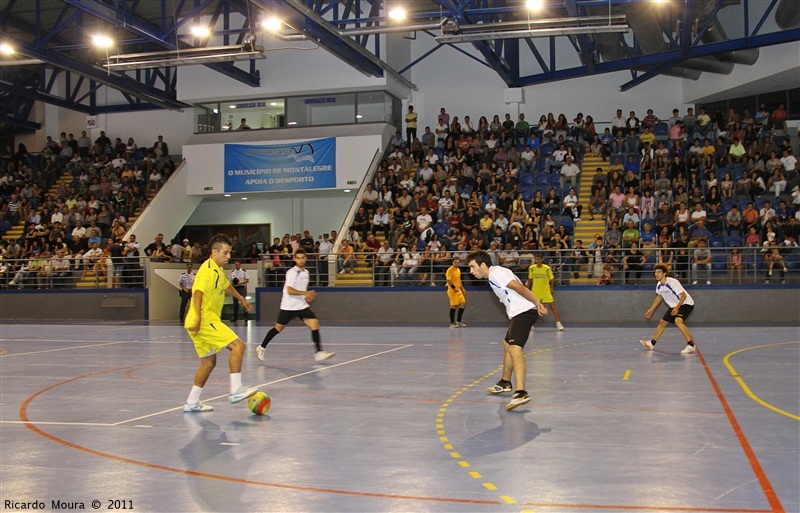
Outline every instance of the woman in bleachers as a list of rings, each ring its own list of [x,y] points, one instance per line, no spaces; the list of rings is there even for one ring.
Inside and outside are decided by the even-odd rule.
[[[728,200],[734,199],[735,195],[735,184],[733,180],[730,172],[726,172],[723,179],[720,183],[720,190],[721,196],[723,201]]]
[[[681,159],[685,158],[685,149],[681,140],[680,139],[676,140],[672,140],[671,144],[669,156],[672,161],[677,157]]]
[[[749,176],[747,187],[749,195],[750,195],[751,201],[755,202],[757,197],[766,192],[766,186],[764,181],[761,177],[757,171],[751,171],[748,176]]]
[[[499,115],[495,114],[492,121],[489,126],[489,134],[495,134],[495,136],[499,135],[502,128],[502,124]]]
[[[479,120],[478,124],[476,128],[476,135],[481,134],[485,135],[489,133],[490,129],[490,126],[486,117],[482,115]]]
[[[642,219],[654,219],[656,210],[655,203],[655,199],[652,195],[652,189],[646,188],[641,199],[641,203],[640,207],[642,215]]]
[[[554,137],[556,141],[560,140],[560,137],[567,138],[569,130],[569,124],[566,117],[563,113],[559,113],[555,126],[555,130]]]

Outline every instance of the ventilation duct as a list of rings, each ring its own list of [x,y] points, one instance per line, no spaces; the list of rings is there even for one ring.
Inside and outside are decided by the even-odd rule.
[[[750,65],[757,61],[759,54],[758,48],[736,51],[717,54],[716,57],[722,61]],[[715,17],[711,22],[701,38],[703,42],[709,44],[727,41],[728,37],[720,21]],[[716,5],[716,0],[698,0],[695,10],[695,14],[697,18],[697,31],[701,30],[706,24]],[[778,14],[776,10],[776,21]]]
[[[670,49],[663,36],[662,28],[657,18],[657,12],[645,3],[625,4],[621,7],[625,13],[643,51],[647,54],[664,52]],[[684,68],[721,74],[730,74],[734,67],[732,62],[723,62],[713,57],[698,57],[681,62],[679,68]]]
[[[795,0],[781,0],[775,12],[775,19],[777,24],[781,29],[786,30],[794,29],[800,27],[800,4]]]

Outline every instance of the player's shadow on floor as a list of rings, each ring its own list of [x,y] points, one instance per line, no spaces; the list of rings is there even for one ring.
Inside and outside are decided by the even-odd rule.
[[[269,371],[275,371],[291,379],[283,382],[283,384],[289,383],[303,385],[308,387],[312,390],[321,390],[325,388],[323,378],[320,372],[311,372],[307,374],[303,374],[306,372],[315,370],[320,367],[311,364],[307,370],[303,371],[296,368],[289,368],[274,366],[269,367]]]
[[[541,429],[536,423],[527,419],[525,413],[530,412],[530,406],[522,406],[513,411],[506,411],[504,403],[498,407],[498,417],[501,424],[467,439],[458,445],[465,454],[481,456],[513,450],[532,441],[541,434],[551,432],[550,428]]]
[[[668,352],[658,348],[654,350],[643,352],[640,360],[644,363],[657,364],[661,364],[677,362],[690,360],[691,358],[676,352]]]
[[[234,448],[239,445],[241,438],[238,431],[248,428],[250,424],[238,421],[233,422],[225,429],[208,419],[208,414],[196,413],[185,413],[184,419],[191,437],[185,446],[179,449],[178,454],[184,462],[186,469],[196,472],[229,477],[233,468],[238,476],[246,476],[246,462],[237,457]],[[230,483],[191,475],[187,479],[195,503],[207,511],[246,511],[246,505],[237,498],[241,496],[237,493],[230,493]]]

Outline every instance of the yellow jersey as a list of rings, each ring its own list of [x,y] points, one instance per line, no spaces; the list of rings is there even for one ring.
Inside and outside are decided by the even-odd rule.
[[[531,282],[531,290],[542,303],[548,302],[552,302],[552,297],[550,289],[550,282],[554,280],[554,275],[550,266],[544,264],[540,267],[534,264],[528,268],[528,277]]]
[[[203,292],[203,299],[201,309],[201,319],[204,324],[220,320],[225,297],[225,291],[230,284],[225,275],[224,271],[214,260],[209,258],[201,265],[199,270],[196,275],[192,289],[192,296],[197,289]],[[194,307],[190,306],[186,315],[185,326],[193,326],[196,321],[196,313]]]

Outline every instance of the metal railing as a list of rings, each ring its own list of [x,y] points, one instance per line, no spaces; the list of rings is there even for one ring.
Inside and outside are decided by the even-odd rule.
[[[656,263],[663,262],[670,266],[672,275],[685,283],[738,284],[800,284],[800,247],[778,247],[776,251],[765,251],[763,247],[706,247],[711,258],[709,263],[695,262],[695,248],[642,248],[632,255],[629,249],[602,249],[597,259],[597,251],[585,249],[579,255],[575,249],[517,251],[507,254],[499,250],[492,255],[494,264],[510,268],[524,283],[536,254],[542,254],[544,263],[552,268],[556,285],[653,285],[652,269]],[[467,286],[481,283],[469,276],[467,259],[468,251],[417,252],[418,257],[413,256],[414,251],[396,251],[389,255],[361,251],[353,253],[308,254],[306,267],[310,273],[310,287],[343,286],[442,286],[446,284],[445,274],[456,254],[461,258],[462,279]],[[149,257],[78,257],[52,258],[0,259],[0,289],[143,288],[148,286]],[[265,255],[259,263],[259,286],[283,287],[286,271],[295,265],[289,255],[273,256]],[[176,270],[185,268],[186,263],[173,263]]]
[[[518,250],[508,255],[498,250],[493,257],[494,263],[511,269],[524,283],[528,277],[528,268],[533,265],[535,255],[542,254],[544,263],[552,268],[556,285],[653,285],[653,266],[660,262],[669,265],[672,275],[685,283],[738,284],[763,284],[800,283],[800,249],[781,246],[776,254],[764,251],[762,247],[706,247],[711,258],[709,263],[695,262],[695,252],[698,248],[675,247],[671,248],[640,248],[632,255],[630,249],[618,248],[600,250],[599,260],[596,251],[583,248],[583,253],[577,255],[575,249],[549,250]],[[336,269],[337,284],[341,286],[435,286],[446,284],[445,272],[451,265],[453,256],[458,255],[461,259],[462,280],[468,285],[480,283],[469,275],[466,258],[470,251],[418,252],[418,260],[405,258],[402,252],[396,251],[384,257],[374,252],[332,253],[320,259],[318,255],[309,253],[306,266],[310,274],[310,287],[324,287],[334,283],[328,269]],[[285,272],[295,264],[288,255],[283,255],[277,263],[267,255],[263,261],[264,286],[283,287]],[[502,262],[503,255],[512,257]]]
[[[118,257],[114,258],[103,255],[95,257],[76,256],[55,257],[16,259],[3,259],[0,263],[0,287],[7,289],[24,289],[125,288],[143,288],[147,287],[146,270],[147,257]]]

